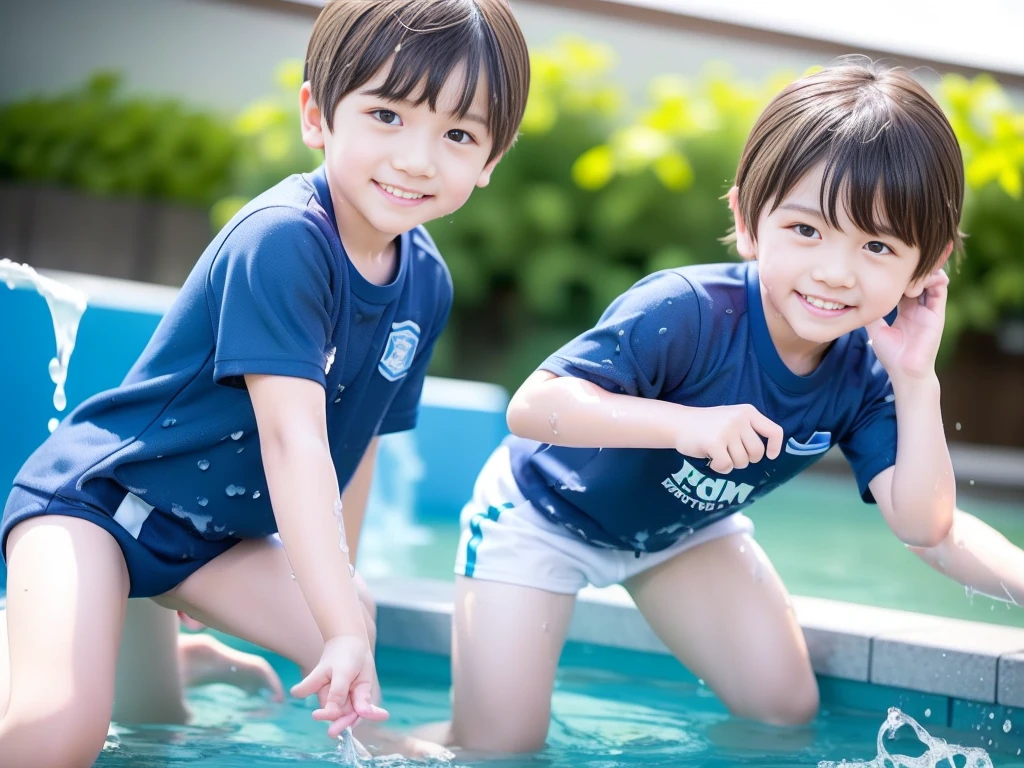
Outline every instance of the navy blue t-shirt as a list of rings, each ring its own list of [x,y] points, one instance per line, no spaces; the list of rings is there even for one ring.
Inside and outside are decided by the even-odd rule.
[[[14,484],[35,493],[91,503],[88,482],[94,478],[112,479],[163,513],[189,522],[204,539],[260,537],[277,531],[262,463],[254,411],[244,383],[245,374],[268,374],[311,379],[325,388],[329,444],[340,487],[346,486],[373,436],[410,429],[415,426],[421,390],[434,343],[444,327],[453,300],[450,274],[425,230],[418,228],[399,237],[397,275],[389,285],[376,285],[365,280],[347,258],[339,236],[323,167],[310,174],[291,176],[255,199],[236,215],[207,248],[143,352],[119,387],[97,395],[80,405],[25,463]]]
[[[873,501],[867,484],[880,472],[895,463],[896,439],[895,407],[888,376],[872,351],[863,328],[836,340],[814,372],[804,377],[793,373],[780,358],[769,335],[762,305],[756,263],[693,266],[659,272],[640,281],[611,305],[594,328],[582,334],[547,359],[539,368],[561,375],[585,379],[609,391],[697,407],[750,404],[784,429],[784,452],[775,460],[766,459],[721,476],[710,469],[707,457],[687,457],[673,450],[576,448],[552,446],[517,437],[508,438],[513,474],[525,497],[551,519],[594,545],[643,552],[661,551],[686,534],[743,509],[818,460],[835,443],[850,461],[864,501]]]

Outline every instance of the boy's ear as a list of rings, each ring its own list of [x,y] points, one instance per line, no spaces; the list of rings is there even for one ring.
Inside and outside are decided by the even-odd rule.
[[[324,129],[322,112],[312,97],[310,82],[306,81],[301,86],[299,95],[302,139],[307,146],[313,149],[324,149]]]
[[[504,155],[500,155],[487,164],[482,170],[475,185],[480,188],[486,187],[489,184],[491,176],[496,166],[503,156]]]
[[[738,187],[734,185],[727,194],[729,208],[733,213],[735,225],[735,240],[737,251],[744,260],[757,260],[756,246],[750,236],[745,222],[739,209],[738,198]]]
[[[943,250],[941,255],[931,273],[913,281],[904,293],[909,298],[918,298],[923,292],[927,282],[931,276],[943,268],[950,258],[954,243],[950,241]]]

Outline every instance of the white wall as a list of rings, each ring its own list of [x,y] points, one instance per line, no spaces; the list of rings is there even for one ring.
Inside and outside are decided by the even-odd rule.
[[[302,58],[312,21],[307,15],[218,0],[0,0],[0,102],[14,100],[35,92],[56,92],[81,82],[92,71],[102,68],[122,70],[130,90],[166,94],[232,112],[270,90],[274,66],[284,58]],[[708,60],[726,60],[739,75],[758,79],[781,68],[797,72],[825,61],[819,52],[664,28],[518,0],[512,2],[530,45],[542,45],[567,32],[610,43],[618,52],[620,80],[636,91],[653,75],[670,72],[695,74]],[[1024,91],[1014,91],[1013,99],[1024,106]]]

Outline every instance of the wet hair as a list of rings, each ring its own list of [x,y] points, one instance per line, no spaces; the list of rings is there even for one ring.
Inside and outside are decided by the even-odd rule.
[[[857,228],[873,235],[894,237],[920,250],[921,259],[913,278],[918,279],[935,271],[946,245],[952,241],[958,254],[963,244],[959,228],[964,196],[964,168],[960,148],[949,122],[927,90],[902,68],[885,68],[859,57],[844,60],[789,84],[764,110],[750,133],[737,170],[738,208],[752,238],[756,239],[758,218],[766,206],[771,214],[810,170],[823,161],[825,167],[818,199],[827,224],[839,230],[837,208],[840,202]]]
[[[489,162],[510,148],[514,143],[525,108],[529,85],[529,62],[526,44],[506,0],[329,0],[317,19],[308,45],[304,77],[310,82],[313,99],[321,108],[332,131],[334,111],[341,99],[369,81],[390,61],[390,70],[384,83],[371,94],[390,101],[412,99],[417,106],[425,102],[435,111],[438,98],[450,75],[461,65],[465,65],[463,94],[454,114],[461,119],[470,109],[481,74],[485,78],[488,95],[487,127],[493,143]]]

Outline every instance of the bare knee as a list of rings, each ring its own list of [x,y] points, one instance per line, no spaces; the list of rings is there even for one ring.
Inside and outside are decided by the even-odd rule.
[[[545,746],[550,718],[546,716],[541,724],[536,716],[523,720],[511,715],[500,723],[495,723],[493,728],[485,728],[477,729],[473,732],[464,732],[458,726],[457,720],[452,722],[451,741],[458,747],[475,752],[501,754],[530,753],[542,750]]]
[[[0,724],[0,753],[3,757],[2,764],[27,768],[88,768],[93,765],[102,750],[109,729],[109,718],[83,713],[82,709],[70,706],[44,715],[25,715],[17,711],[17,707],[12,705]]]
[[[805,725],[816,717],[819,706],[819,693],[816,681],[812,673],[797,679],[778,680],[770,684],[759,684],[756,690],[750,690],[743,701],[739,702],[729,707],[734,714],[773,725],[784,726]]]

